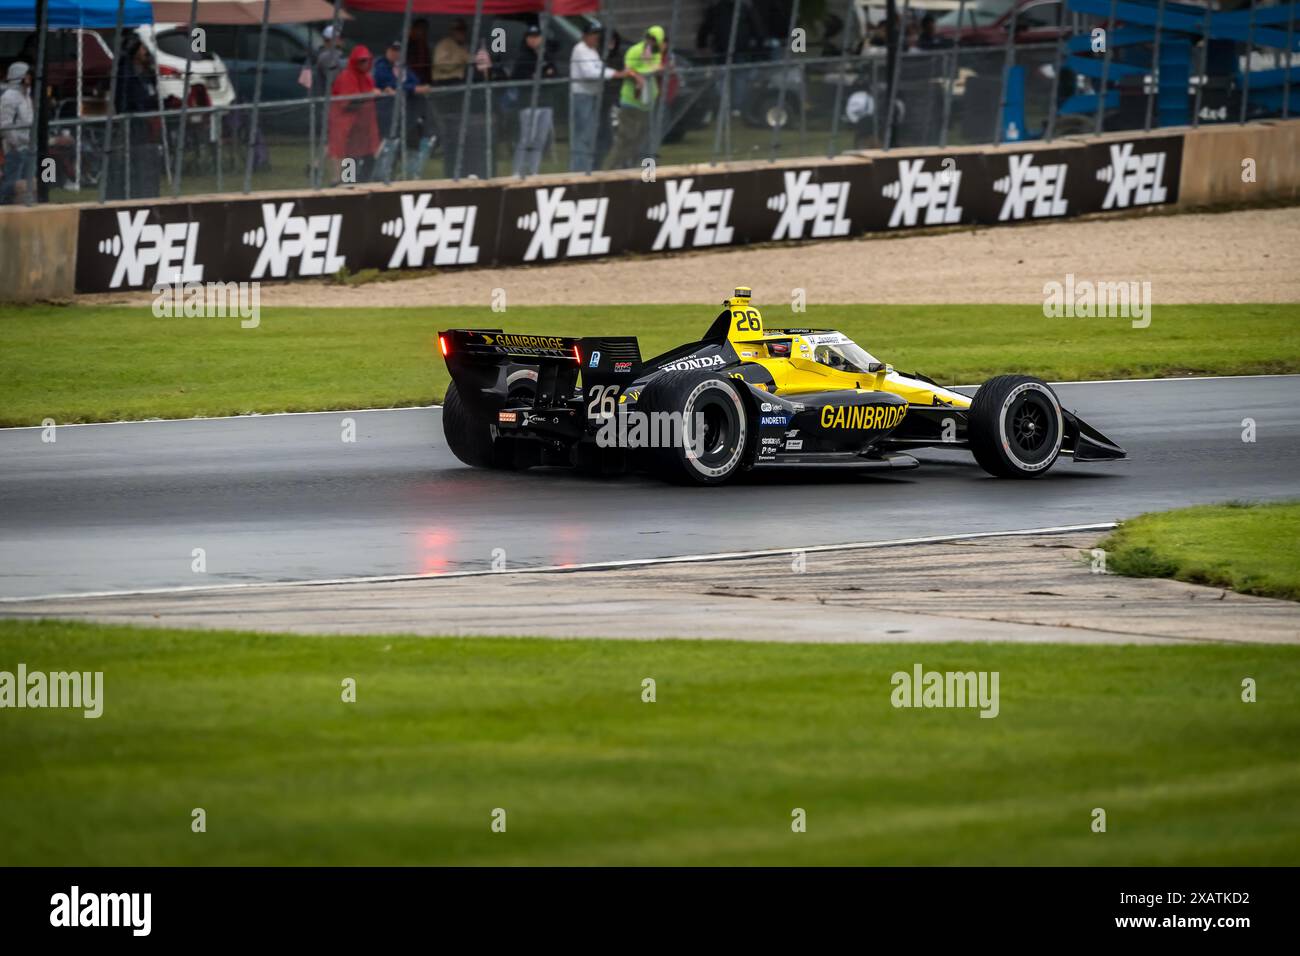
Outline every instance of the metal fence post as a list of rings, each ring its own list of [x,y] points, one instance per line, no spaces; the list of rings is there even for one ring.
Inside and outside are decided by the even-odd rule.
[[[391,171],[394,163],[404,162],[405,144],[405,79],[409,71],[407,62],[412,13],[414,0],[406,0],[400,49],[400,63],[401,75],[397,78],[397,87],[394,93],[394,100],[390,118],[388,141],[392,140],[400,134],[401,140],[400,156],[388,156],[388,162],[384,170],[384,181],[386,185],[392,181]],[[387,156],[388,143],[381,144],[381,155]]]
[[[491,82],[485,82],[483,86],[485,113],[484,154],[485,165],[484,169],[485,173],[484,178],[492,178],[495,172],[493,160],[494,130],[494,116],[493,112],[494,104],[493,87]]]
[[[542,41],[534,68],[531,86],[529,113],[529,124],[526,141],[524,138],[522,116],[520,121],[519,138],[531,144],[538,126],[537,109],[542,70],[546,55],[546,36],[544,27],[538,27],[541,31]],[[546,24],[549,13],[549,0],[545,0],[542,11],[539,15],[539,23]],[[524,178],[521,168],[519,178]],[[552,133],[555,131],[552,124]]]
[[[216,188],[217,192],[223,192],[224,176],[223,168],[224,156],[223,137],[218,135],[215,160],[216,164]],[[219,133],[224,130],[224,110],[219,108],[215,115],[218,125]]]
[[[952,96],[959,64],[962,24],[966,7],[966,0],[960,0],[958,10],[957,27],[954,37],[954,43],[951,53],[952,60],[948,78],[945,84],[939,146],[946,147],[948,140],[948,131],[951,115],[951,106]],[[1063,11],[1064,5],[1063,1],[1060,6]]]
[[[1113,32],[1118,0],[1111,0],[1110,10],[1104,31],[1105,37],[1105,48],[1103,56],[1102,74],[1098,91],[1098,99],[1096,112],[1094,133],[1099,134],[1102,130],[1104,109],[1106,97],[1106,90],[1113,47],[1111,33]]]
[[[781,61],[778,97],[778,118],[781,123],[773,125],[771,160],[775,161],[779,149],[780,135],[785,123],[786,77],[788,73],[788,65],[794,30],[796,29],[800,10],[800,0],[793,0],[787,33],[784,39]],[[800,111],[803,107],[802,91],[801,87]]]
[[[1151,130],[1155,102],[1158,95],[1159,65],[1159,59],[1165,7],[1165,0],[1159,0],[1157,8],[1157,15],[1153,45],[1150,82],[1147,98],[1144,126],[1144,131]]]
[[[118,5],[114,38],[114,52],[110,85],[108,112],[105,122],[104,159],[100,172],[99,195],[99,202],[106,202],[108,182],[112,164],[112,155],[111,151],[113,126],[116,118],[118,77],[121,67],[121,50],[125,0],[118,0]]]
[[[191,0],[190,18],[187,35],[190,45],[186,60],[186,68],[184,76],[177,142],[176,174],[173,180],[173,197],[180,195],[182,185],[187,123],[188,99],[190,90],[193,58],[194,52],[193,45],[197,14],[198,0]],[[165,122],[163,126],[165,136]],[[227,82],[231,81],[228,75]]]
[[[255,88],[251,119],[248,131],[249,138],[246,156],[243,192],[248,194],[251,190],[259,116],[270,7],[271,0],[263,0],[263,6],[258,51],[258,58],[255,79]]]
[[[1002,142],[1003,123],[1007,102],[1007,93],[1010,71],[1015,62],[1015,37],[1018,20],[1018,6],[1013,3],[1011,10],[1011,18],[1004,53],[1001,87],[998,106],[995,118],[993,144],[998,145]]]
[[[458,138],[453,169],[453,180],[459,180],[461,176],[464,150],[467,137],[467,123],[471,102],[471,79],[476,69],[475,60],[477,54],[484,0],[476,0],[469,55],[469,63],[464,78],[464,88],[461,111],[459,118]]]
[[[1248,98],[1250,86],[1251,68],[1251,60],[1255,35],[1257,0],[1251,0],[1248,35],[1245,53],[1245,66],[1243,70],[1243,81],[1238,122],[1242,124],[1246,123]]]
[[[843,82],[836,82],[831,129],[827,145],[827,158],[834,157],[836,150],[841,109],[843,104]],[[855,4],[854,0],[847,0],[846,5],[840,55],[840,81],[844,76],[844,69],[847,62],[849,50],[849,33],[854,14]]]
[[[1288,21],[1286,37],[1287,55],[1286,66],[1284,74],[1284,86],[1282,112],[1282,119],[1289,118],[1289,100],[1291,84],[1291,71],[1294,55],[1293,51],[1294,41],[1295,2],[1288,7]]]
[[[716,164],[722,147],[723,125],[726,122],[728,129],[728,139],[730,139],[731,89],[736,33],[742,0],[735,0],[732,4],[732,15],[723,75],[723,88],[717,120],[711,165]]]
[[[328,161],[330,118],[333,98],[332,87],[334,78],[326,76],[325,81],[324,100],[325,108],[322,112],[321,135],[321,143],[319,151],[315,153],[313,173],[316,179],[315,186],[320,189],[323,178],[322,172]],[[342,22],[341,0],[333,0],[333,18],[331,22],[333,37],[338,43],[341,54],[342,40],[341,36]],[[311,107],[314,112],[319,104],[319,95],[308,97],[313,100]],[[316,62],[312,61],[311,66],[314,87],[316,75]]]
[[[48,32],[48,0],[38,0],[37,7],[36,27],[38,32],[36,66],[33,84],[33,117],[29,132],[29,149],[33,152],[32,167],[24,205],[32,205],[38,201],[38,169],[41,165],[42,158],[48,149],[48,134],[43,132],[47,127],[48,120],[44,114],[44,98],[46,47],[46,36]],[[78,34],[77,43],[82,42]]]
[[[1059,20],[1058,25],[1058,38],[1054,58],[1053,81],[1054,87],[1049,103],[1049,112],[1047,125],[1044,136],[1045,142],[1051,142],[1054,137],[1058,110],[1058,103],[1061,93],[1061,81],[1066,30],[1065,18],[1066,14],[1065,3],[1063,2],[1058,5]],[[1070,36],[1074,35],[1073,20],[1071,22]]]
[[[129,117],[123,128],[123,184],[124,198],[128,200],[132,198],[130,157],[132,132],[132,122]]]
[[[905,0],[902,15],[897,32],[897,48],[893,71],[888,84],[887,102],[885,106],[884,115],[886,124],[884,142],[884,149],[888,150],[894,145],[893,138],[893,132],[895,124],[895,102],[898,98],[898,91],[900,84],[901,70],[906,34],[906,20],[910,7],[910,0]]]
[[[660,86],[660,94],[656,101],[651,130],[651,151],[653,156],[657,158],[666,132],[664,122],[667,101],[668,75],[661,75]],[[671,50],[679,25],[680,0],[673,0],[665,49],[663,53],[663,61],[666,65],[672,62]],[[799,0],[795,0],[796,7]],[[604,59],[602,54],[602,65]]]
[[[614,19],[614,5],[611,4],[606,17],[602,22],[601,39],[596,41],[601,53],[601,93],[595,99],[595,136],[591,141],[591,167],[588,171],[588,176],[601,167],[601,130],[606,118],[604,111],[604,87],[609,86],[604,79],[604,69],[608,65],[606,60],[610,52],[610,39],[615,34]],[[572,124],[569,130],[569,166],[573,164]],[[620,92],[616,92],[614,100],[615,111],[619,108]],[[621,90],[621,84],[629,81],[619,81]],[[568,100],[573,99],[572,91]]]
[[[1193,128],[1198,128],[1202,103],[1204,87],[1208,78],[1206,73],[1207,65],[1211,8],[1207,3],[1202,26],[1201,51],[1192,121]]]

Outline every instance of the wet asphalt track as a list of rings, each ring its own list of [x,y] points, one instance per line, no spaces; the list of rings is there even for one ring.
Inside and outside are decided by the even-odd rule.
[[[888,475],[792,472],[754,477],[739,485],[713,489],[674,488],[639,476],[599,481],[552,469],[515,474],[474,471],[454,460],[441,437],[440,409],[424,409],[61,427],[53,444],[42,443],[40,429],[0,430],[0,597],[486,569],[499,547],[511,568],[1103,522],[1161,508],[1238,498],[1271,499],[1300,495],[1300,375],[1235,379],[1059,385],[1062,402],[1128,449],[1131,462],[1077,466],[1064,458],[1044,479],[1028,482],[989,479],[966,454],[921,451],[922,468]],[[341,421],[355,418],[357,442],[341,442]],[[1242,419],[1257,422],[1257,442],[1242,442]],[[205,549],[207,574],[191,571],[195,547]]]

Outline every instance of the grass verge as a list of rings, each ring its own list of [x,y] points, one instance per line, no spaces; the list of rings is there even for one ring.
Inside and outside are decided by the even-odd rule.
[[[1160,577],[1235,590],[1242,593],[1300,601],[1300,501],[1273,503],[1234,503],[1196,507],[1143,515],[1125,522],[1099,546],[1107,552],[1107,568],[1115,573],[1137,577]]]
[[[146,307],[8,307],[0,320],[0,425],[33,425],[52,417],[57,423],[427,404],[441,399],[449,379],[435,342],[438,329],[459,326],[504,326],[523,332],[638,335],[646,358],[702,334],[717,311],[717,306],[518,307],[503,316],[484,308],[265,309],[257,329],[241,329],[238,319],[193,318],[159,319]],[[768,321],[841,329],[883,360],[950,384],[971,384],[1001,373],[1030,373],[1054,380],[1300,371],[1300,304],[1161,306],[1147,329],[1133,329],[1126,319],[1045,319],[1038,306],[814,306],[805,314],[787,317],[769,308]]]
[[[103,671],[105,704],[99,720],[68,710],[0,710],[0,864],[1295,864],[1300,861],[1299,647],[1255,646],[836,645],[303,636],[137,629],[76,623],[0,621],[0,669]],[[928,670],[998,670],[1001,712],[991,720],[970,709],[894,709],[890,676],[918,662]],[[1239,699],[1246,675],[1263,687],[1258,704]],[[357,702],[341,703],[341,681],[356,678]],[[791,832],[793,809],[807,811],[807,833]],[[191,833],[191,812],[206,810],[207,832]],[[506,833],[489,829],[494,808],[506,809]],[[1107,832],[1092,833],[1093,810],[1106,810]],[[656,680],[656,703],[642,702],[643,679]]]

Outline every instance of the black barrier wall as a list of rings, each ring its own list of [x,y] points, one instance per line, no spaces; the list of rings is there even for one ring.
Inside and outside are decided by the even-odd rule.
[[[313,195],[308,197],[148,204],[80,209],[76,287],[82,293],[140,289],[179,282],[283,280],[334,275],[341,271],[468,267],[533,263],[759,243],[842,238],[872,232],[968,224],[995,224],[1176,203],[1184,139],[1172,136],[946,155],[897,153],[849,162],[665,176],[648,184],[638,178],[570,183],[488,183],[478,187]]]

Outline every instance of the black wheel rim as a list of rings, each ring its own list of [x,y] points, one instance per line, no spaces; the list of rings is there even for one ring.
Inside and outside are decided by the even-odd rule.
[[[692,449],[698,450],[697,462],[707,469],[723,468],[735,456],[740,427],[737,408],[734,399],[719,388],[709,388],[696,398],[687,427]],[[701,428],[702,437],[697,437],[696,428]]]
[[[1053,453],[1056,445],[1058,424],[1056,410],[1046,396],[1034,391],[1025,391],[1008,412],[1007,427],[1007,437],[1016,457],[1027,464],[1035,464],[1044,460]]]

